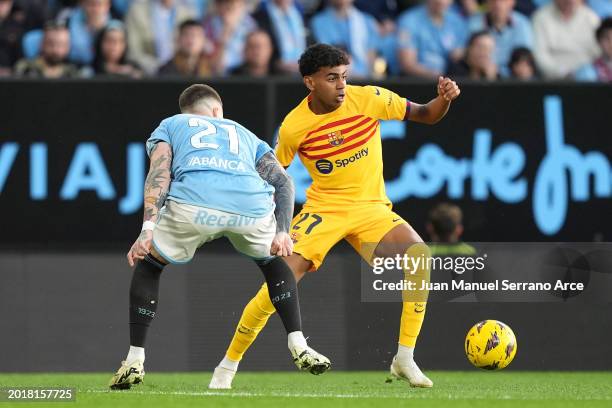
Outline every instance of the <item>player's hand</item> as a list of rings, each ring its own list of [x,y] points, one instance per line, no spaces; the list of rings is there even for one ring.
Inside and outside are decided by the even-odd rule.
[[[271,249],[270,251],[271,255],[284,256],[288,256],[292,254],[293,250],[293,242],[290,237],[288,233],[284,232],[278,232],[274,238],[272,242]]]
[[[128,264],[132,267],[135,265],[136,261],[141,260],[150,252],[152,243],[153,233],[151,230],[143,230],[136,241],[135,241],[127,255]]]
[[[439,96],[440,96],[449,102],[452,101],[458,97],[460,93],[460,90],[456,82],[447,77],[440,76],[438,79],[437,91]]]

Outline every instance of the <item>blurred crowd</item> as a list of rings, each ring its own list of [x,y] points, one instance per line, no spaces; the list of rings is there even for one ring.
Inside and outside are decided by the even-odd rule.
[[[529,81],[537,78],[612,82],[612,0],[450,0],[0,0],[0,76],[39,78],[78,78],[100,76],[130,78],[188,76],[203,77],[299,75],[297,60],[310,43],[323,42],[341,47],[351,56],[351,77],[380,79],[387,77],[435,78],[440,75],[487,81],[510,79]]]

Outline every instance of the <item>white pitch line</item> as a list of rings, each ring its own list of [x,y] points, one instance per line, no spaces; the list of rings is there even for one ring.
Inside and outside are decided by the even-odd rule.
[[[313,394],[291,393],[259,393],[239,391],[231,391],[229,390],[225,392],[219,391],[188,392],[184,391],[174,391],[170,392],[158,391],[134,391],[130,390],[128,394],[153,395],[170,395],[193,396],[214,396],[237,397],[282,397],[289,398],[293,397],[314,398],[403,398],[399,396],[388,395],[384,396],[366,395],[348,394]],[[91,393],[118,394],[122,391],[90,390],[84,390],[84,392]]]
[[[250,397],[274,397],[293,398],[297,397],[306,398],[323,398],[356,399],[428,399],[427,392],[419,393],[411,393],[403,396],[397,395],[331,394],[284,393],[280,392],[260,393],[228,390],[224,392],[222,391],[173,391],[169,392],[163,391],[141,391],[129,390],[127,394],[150,395],[157,395],[198,396]],[[462,400],[478,400],[490,399],[544,401],[548,399],[538,398],[530,398],[527,396],[517,396],[503,395],[496,398],[489,396],[481,396],[459,397],[449,394],[445,396],[439,395],[434,397],[434,399]],[[598,401],[611,400],[612,398],[608,397],[597,397],[595,398],[580,396],[576,398],[568,399],[564,398],[550,399],[570,402],[587,401]],[[88,393],[107,394],[120,395],[121,391],[87,389],[82,391]]]

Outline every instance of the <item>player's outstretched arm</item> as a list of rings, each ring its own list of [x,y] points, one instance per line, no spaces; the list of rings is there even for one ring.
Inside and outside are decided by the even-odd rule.
[[[135,262],[140,259],[144,259],[144,256],[150,252],[153,234],[152,230],[157,220],[159,211],[164,204],[169,190],[170,184],[172,156],[172,148],[167,142],[158,142],[153,146],[150,156],[150,168],[144,186],[144,205],[143,228],[139,236],[132,246],[127,255],[128,262],[130,266],[134,266]]]
[[[438,96],[424,105],[411,102],[410,104],[410,108],[405,119],[421,123],[430,124],[434,124],[440,121],[445,116],[449,109],[451,102],[459,96],[460,90],[455,81],[445,77],[439,77],[437,87]]]
[[[292,254],[293,244],[288,233],[293,214],[295,195],[294,186],[292,180],[278,161],[273,153],[269,152],[262,156],[255,166],[261,178],[263,179],[275,188],[274,200],[276,205],[275,212],[277,227],[277,234],[272,244],[271,253],[280,256],[287,256]]]

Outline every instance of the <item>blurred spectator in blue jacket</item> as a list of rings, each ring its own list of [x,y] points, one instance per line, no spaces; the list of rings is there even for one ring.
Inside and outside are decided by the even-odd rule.
[[[513,49],[520,47],[533,48],[533,35],[530,21],[524,16],[517,12],[512,11],[515,4],[515,0],[486,0],[487,12],[478,14],[471,17],[469,21],[469,28],[471,33],[483,30],[487,30],[495,39],[495,60],[500,69],[501,76],[509,76],[508,63]]]
[[[167,62],[173,57],[175,40],[180,23],[194,17],[195,12],[178,0],[135,0],[129,10],[125,21],[128,37],[128,57],[144,70],[149,75],[155,74],[159,67]]]
[[[78,64],[91,64],[94,57],[94,43],[95,39],[99,33],[106,25],[110,18],[110,0],[81,0],[80,5],[71,12],[68,19],[68,27],[70,32],[71,46],[69,57],[70,60]]]
[[[210,13],[204,19],[203,24],[208,43],[212,45],[212,51],[210,56],[214,71],[218,74],[226,74],[231,70],[241,65],[243,61],[243,52],[248,34],[256,29],[257,25],[253,18],[249,15],[245,0],[215,0],[214,5]]]
[[[262,2],[259,8],[253,15],[260,29],[266,31],[271,38],[273,51],[271,63],[273,69],[283,72],[297,74],[299,71],[297,62],[300,56],[306,48],[306,30],[304,24],[303,18],[296,5],[294,0],[268,0]]]
[[[379,36],[378,47],[378,51],[384,61],[388,75],[398,75],[400,72],[399,62],[397,56],[397,29],[396,22],[398,11],[397,0],[356,0],[355,5],[358,9],[375,17],[378,23]],[[379,72],[378,64],[375,63],[374,72],[374,76],[381,76],[385,74],[384,72]]]
[[[427,78],[436,78],[446,72],[449,63],[457,61],[461,58],[468,34],[467,25],[463,18],[449,8],[453,0],[427,0],[425,4],[413,8],[406,11],[398,18],[398,36],[399,58],[403,74]]]
[[[612,17],[605,18],[596,31],[596,38],[601,51],[601,56],[595,59],[592,63],[584,65],[576,72],[575,77],[577,80],[586,81],[612,82]]]
[[[353,4],[353,0],[328,0],[328,6],[322,11],[314,16],[311,21],[313,36],[317,42],[334,45],[347,50],[352,60],[350,74],[356,77],[367,77],[371,75],[373,64],[379,44],[379,35],[377,23],[374,17],[357,9]]]

